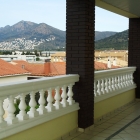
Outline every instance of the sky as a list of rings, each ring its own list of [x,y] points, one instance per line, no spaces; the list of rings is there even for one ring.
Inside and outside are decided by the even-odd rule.
[[[3,27],[7,25],[13,25],[18,22],[22,20],[27,21],[29,21],[37,23],[45,23],[61,30],[65,31],[66,29],[66,0],[1,0],[0,9],[0,19],[1,19],[0,23],[0,27]],[[128,18],[112,13],[97,7],[95,7],[95,30],[98,31],[113,31],[120,32],[125,30],[128,29]]]

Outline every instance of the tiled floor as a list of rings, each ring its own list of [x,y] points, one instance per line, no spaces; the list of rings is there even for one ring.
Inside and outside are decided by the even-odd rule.
[[[140,101],[137,101],[132,104],[128,106],[117,111],[111,115],[96,123],[95,122],[94,128],[93,128],[89,130],[89,129],[82,133],[83,132],[77,132],[65,138],[64,140],[140,140]]]

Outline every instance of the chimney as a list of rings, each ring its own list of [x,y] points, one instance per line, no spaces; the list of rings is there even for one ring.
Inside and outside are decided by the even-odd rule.
[[[107,66],[107,68],[111,68],[111,64],[110,59],[108,59]]]
[[[45,74],[49,74],[50,72],[50,62],[45,62],[44,65],[44,72]]]
[[[113,66],[116,66],[116,59],[114,58],[113,62]]]
[[[22,69],[25,69],[25,65],[22,65]]]

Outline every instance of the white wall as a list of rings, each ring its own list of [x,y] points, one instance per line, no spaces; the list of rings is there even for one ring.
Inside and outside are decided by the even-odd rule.
[[[8,83],[22,81],[23,80],[27,80],[28,75],[20,75],[16,76],[10,76],[4,77],[0,77],[0,84]]]

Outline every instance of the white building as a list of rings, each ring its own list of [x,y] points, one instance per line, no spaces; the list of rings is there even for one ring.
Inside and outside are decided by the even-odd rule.
[[[36,60],[36,55],[0,55],[0,58],[8,62],[10,62],[14,60],[22,60],[30,62],[35,62]]]

